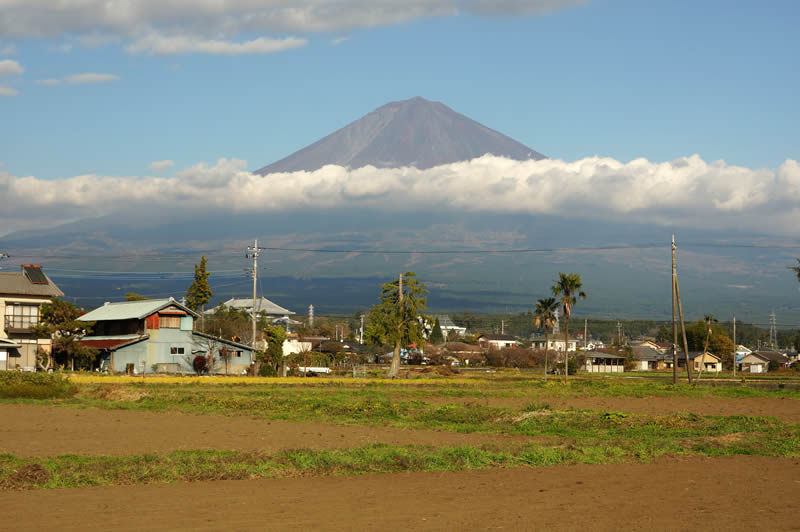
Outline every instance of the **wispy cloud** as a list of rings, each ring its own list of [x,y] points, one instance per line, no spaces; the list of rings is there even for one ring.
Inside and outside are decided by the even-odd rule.
[[[198,164],[175,173],[174,177],[127,178],[86,175],[51,181],[30,177],[16,177],[0,171],[0,192],[10,207],[0,212],[0,225],[13,229],[24,212],[26,225],[51,225],[54,219],[80,218],[89,206],[94,215],[116,212],[141,212],[165,208],[193,210],[201,203],[207,211],[259,212],[338,207],[403,212],[425,209],[481,213],[565,214],[586,219],[752,231],[754,227],[781,234],[800,235],[800,163],[788,159],[776,171],[730,166],[721,161],[707,162],[696,155],[667,162],[652,162],[642,158],[625,163],[610,158],[592,157],[571,162],[555,160],[518,161],[487,155],[476,159],[422,170],[414,168],[379,169],[369,166],[354,170],[332,165],[314,171],[260,176],[247,172],[245,161],[221,159],[214,165]]]
[[[341,36],[343,37],[339,37],[332,39],[329,41],[332,46],[338,46],[343,43],[351,39],[350,38],[349,36]]]
[[[163,171],[174,166],[174,162],[171,160],[163,160],[159,161],[155,161],[149,164],[149,169],[155,172],[159,171]]]
[[[40,85],[50,86],[67,85],[77,85],[88,84],[105,83],[120,80],[119,76],[114,74],[100,73],[81,73],[66,76],[62,78],[57,78],[38,80],[35,82]]]
[[[120,0],[112,2],[105,0],[72,0],[57,2],[46,0],[0,0],[4,17],[0,17],[0,39],[25,39],[29,38],[58,39],[68,36],[82,46],[95,46],[118,40],[127,43],[127,49],[133,53],[161,55],[179,53],[233,54],[238,53],[271,53],[301,46],[302,39],[290,37],[284,39],[266,38],[270,35],[284,37],[290,33],[344,32],[356,28],[368,28],[428,18],[466,14],[481,16],[534,16],[552,12],[562,8],[583,4],[584,0],[277,0],[262,2],[250,0]],[[239,42],[243,36],[262,35],[254,41]]]
[[[188,36],[175,36],[171,37],[153,33],[142,38],[125,47],[126,52],[132,54],[165,55],[192,54],[229,55],[256,54],[268,54],[300,47],[307,45],[307,40],[295,38],[274,39],[260,38],[243,42],[237,42],[222,40],[210,40]]]
[[[14,75],[19,75],[24,73],[24,68],[16,61],[8,59],[0,60],[0,78],[9,76]]]
[[[0,97],[7,97],[16,96],[19,92],[15,89],[10,87],[0,85]]]
[[[2,47],[0,47],[0,55],[10,56],[11,55],[15,55],[17,51],[16,47],[14,44],[10,44]]]

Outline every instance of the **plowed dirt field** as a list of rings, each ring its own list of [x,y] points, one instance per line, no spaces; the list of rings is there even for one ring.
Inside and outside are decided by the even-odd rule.
[[[717,458],[662,459],[652,464],[582,465],[541,468],[292,479],[183,483],[2,493],[4,512],[0,530],[340,530],[776,530],[799,530],[800,501],[792,495],[800,488],[800,466],[797,460],[749,456]]]

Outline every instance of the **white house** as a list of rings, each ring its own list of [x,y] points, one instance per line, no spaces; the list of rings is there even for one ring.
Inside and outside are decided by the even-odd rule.
[[[620,373],[624,372],[624,357],[602,352],[588,352],[586,355],[584,370],[589,373]]]
[[[433,315],[429,317],[434,321],[438,319],[443,336],[446,341],[454,341],[455,336],[463,337],[466,333],[466,327],[457,326],[450,317],[449,315]]]
[[[558,337],[550,336],[546,342],[544,337],[535,337],[531,339],[531,346],[533,349],[544,350],[546,344],[548,350],[553,351],[563,352],[565,344],[563,337]],[[575,352],[577,349],[578,340],[570,338],[567,343],[569,353],[570,352]]]
[[[513,336],[501,334],[484,334],[478,337],[478,341],[481,346],[488,349],[500,349],[517,346],[517,340]]]

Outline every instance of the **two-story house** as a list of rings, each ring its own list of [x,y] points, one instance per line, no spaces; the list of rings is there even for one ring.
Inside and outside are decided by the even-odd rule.
[[[20,272],[0,272],[0,315],[2,319],[0,326],[0,370],[19,369],[29,371],[35,371],[37,364],[37,353],[39,349],[50,353],[53,341],[49,338],[38,338],[33,333],[33,328],[38,325],[41,305],[56,297],[61,297],[63,293],[42,270],[39,265],[23,265]]]
[[[91,335],[81,338],[81,344],[100,350],[100,368],[115,373],[193,373],[193,357],[213,354],[215,361],[213,372],[225,373],[227,357],[227,371],[232,374],[242,374],[253,364],[252,348],[232,340],[220,338],[194,330],[194,321],[199,315],[173,299],[164,299],[109,303],[80,317],[80,321],[95,322]]]

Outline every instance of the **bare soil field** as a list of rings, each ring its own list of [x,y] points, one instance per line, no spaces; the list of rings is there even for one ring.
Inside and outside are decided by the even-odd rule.
[[[800,400],[788,398],[733,398],[711,397],[669,397],[657,396],[640,398],[626,397],[596,397],[574,398],[536,396],[535,398],[515,397],[457,398],[427,398],[426,401],[438,404],[475,402],[489,406],[520,408],[531,402],[546,403],[556,410],[573,408],[582,409],[617,411],[650,415],[665,415],[685,412],[703,416],[708,415],[727,415],[768,416],[790,423],[800,423]]]
[[[318,422],[292,422],[208,415],[198,416],[174,412],[163,413],[119,410],[84,409],[0,404],[0,453],[10,453],[20,457],[39,457],[69,454],[118,456],[192,449],[265,451],[269,453],[295,448],[324,449],[355,447],[378,443],[397,445],[412,444],[437,446],[535,441],[530,437],[492,434],[473,434],[350,425],[337,425]]]
[[[588,530],[800,530],[800,501],[790,495],[800,487],[800,464],[799,460],[750,456],[715,458],[663,458],[651,464],[582,465],[496,470],[311,478],[206,482],[69,489],[3,493],[4,512],[0,530],[299,530]]]

